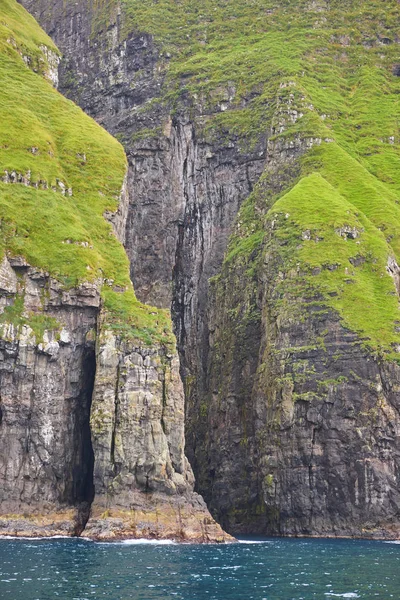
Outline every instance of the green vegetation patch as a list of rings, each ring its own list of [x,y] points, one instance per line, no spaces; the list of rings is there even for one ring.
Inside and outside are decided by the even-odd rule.
[[[143,31],[153,35],[160,48],[160,65],[168,73],[167,84],[160,95],[174,107],[179,107],[180,100],[192,102],[204,115],[213,110],[211,127],[225,127],[251,142],[270,126],[282,80],[289,78],[301,84],[308,94],[314,107],[330,127],[339,120],[342,124],[341,133],[344,142],[355,149],[361,147],[359,131],[362,127],[362,136],[379,133],[393,135],[393,128],[388,126],[389,121],[396,126],[391,94],[399,85],[391,75],[394,65],[400,61],[396,45],[399,38],[399,7],[396,0],[342,1],[276,0],[224,0],[218,2],[206,0],[122,0],[124,32]],[[355,111],[352,115],[348,104],[351,97]]]
[[[139,340],[150,343],[152,339],[171,341],[171,334],[167,324],[168,317],[164,312],[141,305],[135,298],[129,275],[129,262],[122,246],[115,236],[111,225],[103,216],[106,211],[116,211],[126,170],[126,160],[122,146],[76,106],[58,93],[45,78],[34,72],[42,57],[45,65],[46,52],[43,45],[57,53],[56,48],[35,22],[21,6],[12,0],[1,0],[0,8],[0,175],[0,251],[25,257],[30,264],[44,270],[68,287],[74,286],[84,281],[104,281],[103,294],[106,311],[113,326],[129,323],[128,333]]]
[[[267,215],[269,225],[279,224],[273,237],[285,248],[285,266],[287,275],[281,286],[294,289],[300,283],[305,298],[313,294],[322,295],[324,304],[339,312],[345,326],[363,336],[367,335],[373,347],[390,351],[392,344],[399,343],[400,338],[394,329],[400,315],[398,299],[392,278],[386,271],[388,257],[393,254],[383,234],[364,214],[360,212],[320,175],[316,173],[302,179],[293,189],[276,202]]]
[[[48,58],[46,52],[47,49],[57,56],[61,55],[52,41],[38,25],[34,18],[30,15],[14,0],[0,0],[0,19],[2,46],[2,53],[13,55],[13,49],[17,51],[30,67],[37,72],[47,75],[49,69]]]
[[[46,331],[51,331],[56,334],[61,330],[62,324],[55,318],[45,314],[31,313],[27,315],[24,310],[24,295],[19,293],[11,305],[6,306],[3,312],[0,316],[0,330],[4,337],[8,325],[13,325],[18,331],[25,325],[29,326],[32,330],[37,344],[42,342]]]

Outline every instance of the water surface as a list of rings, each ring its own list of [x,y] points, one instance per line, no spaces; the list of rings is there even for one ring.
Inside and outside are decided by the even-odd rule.
[[[366,600],[400,598],[400,545],[393,543],[345,540],[308,540],[276,539],[250,542],[224,546],[199,546],[168,544],[120,543],[106,544],[74,539],[50,540],[0,540],[0,600],[129,600],[334,600],[338,598],[360,598]]]

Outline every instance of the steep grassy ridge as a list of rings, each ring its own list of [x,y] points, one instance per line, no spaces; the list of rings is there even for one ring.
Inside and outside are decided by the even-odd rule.
[[[0,0],[0,208],[1,230],[0,243],[2,251],[24,256],[31,265],[41,268],[69,287],[84,281],[104,280],[103,295],[111,324],[121,332],[149,343],[155,338],[170,340],[168,315],[140,304],[135,298],[129,276],[129,263],[123,248],[103,215],[107,211],[116,211],[126,170],[126,160],[121,145],[71,102],[62,97],[43,76],[49,71],[48,56],[51,51],[53,58],[59,53],[54,45],[25,10],[13,0]]]
[[[230,107],[236,109],[219,116],[221,123],[234,127],[248,137],[250,127],[256,132],[256,126],[266,127],[265,117],[273,115],[277,87],[284,77],[294,78],[311,96],[316,110],[350,147],[368,132],[357,133],[359,126],[368,124],[373,115],[379,128],[369,125],[371,135],[393,135],[396,124],[391,95],[400,87],[388,75],[398,58],[398,6],[395,0],[387,2],[353,2],[290,0],[275,2],[270,0],[207,2],[162,0],[143,3],[138,0],[123,0],[126,32],[133,28],[151,33],[162,46],[162,52],[169,75],[171,94],[176,98],[190,92],[197,95],[197,101],[214,102],[226,99],[226,88],[231,87]],[[240,105],[254,96],[245,108]]]
[[[263,210],[268,228],[275,215],[289,214],[275,234],[292,240],[288,268],[294,263],[301,275],[288,283],[321,294],[328,306],[339,311],[344,323],[364,337],[369,346],[391,352],[400,339],[397,329],[399,313],[395,286],[386,269],[390,255],[400,262],[400,167],[399,134],[400,50],[399,4],[396,0],[359,2],[288,0],[281,2],[266,0],[243,1],[153,1],[123,0],[126,31],[135,29],[153,34],[160,45],[163,65],[167,73],[167,84],[159,100],[177,111],[183,102],[202,111],[201,125],[206,135],[223,137],[225,131],[236,133],[244,148],[251,146],[268,130],[271,145],[299,140],[308,140],[310,149],[301,160],[300,178],[287,180],[286,191],[294,190],[282,198],[266,195]],[[242,227],[258,193],[244,205],[226,256],[228,263],[260,246],[265,230],[260,211],[251,228]],[[344,231],[353,227],[357,230],[354,239]]]
[[[303,298],[311,297],[316,294],[322,294],[326,305],[338,310],[349,328],[368,336],[374,347],[381,345],[388,348],[400,340],[395,328],[399,317],[398,300],[391,277],[385,272],[388,256],[393,253],[384,236],[363,213],[359,211],[319,174],[315,173],[300,180],[294,188],[275,203],[268,215],[270,221],[278,219],[277,237],[284,246],[286,268],[297,274],[290,279],[289,290]],[[288,285],[287,280],[281,284],[283,295]]]

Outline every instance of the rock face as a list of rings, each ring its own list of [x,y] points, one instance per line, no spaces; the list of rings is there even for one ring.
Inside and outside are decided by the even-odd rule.
[[[76,145],[67,149],[71,133],[60,128],[46,115],[41,115],[45,133],[57,149],[61,164],[52,164],[55,187],[30,185],[24,178],[3,178],[0,184],[0,203],[3,209],[9,197],[27,213],[6,214],[2,226],[0,280],[0,512],[0,534],[21,536],[82,535],[105,540],[132,537],[165,538],[201,542],[222,542],[231,540],[210,515],[202,498],[194,490],[194,477],[184,451],[184,394],[179,372],[179,360],[166,313],[138,303],[129,282],[128,261],[123,250],[128,212],[128,194],[122,147],[77,109],[63,99],[38,75],[33,76],[25,65],[40,64],[40,50],[36,62],[21,60],[16,32],[15,53],[10,52],[10,64],[30,92],[37,82],[36,97],[52,99],[54,113],[74,111],[73,121],[82,124],[77,136],[71,135]],[[59,231],[60,222],[52,222],[50,212],[47,232],[43,235],[43,221],[35,229],[33,209],[46,202],[61,215],[75,202],[74,222],[67,218]],[[39,266],[49,257],[34,253],[38,244],[47,244],[50,239],[54,256],[67,256],[67,271],[59,261],[51,275]],[[35,235],[37,242],[29,261],[23,255],[30,252],[21,242],[19,255],[8,239],[22,229],[25,242]],[[18,19],[35,30],[30,50],[36,55],[35,39],[46,36],[20,7]],[[56,153],[34,147],[19,149],[28,165],[34,155],[45,155],[50,162]],[[10,0],[0,30],[0,49],[3,53],[3,27],[10,27],[17,5]],[[74,192],[58,194],[61,180],[56,169],[70,173]],[[83,268],[83,281],[72,286],[74,267]],[[95,220],[100,206],[99,230],[89,233],[89,221]],[[79,136],[87,125],[92,128],[93,138],[82,141]],[[83,231],[79,229],[79,203],[84,204]],[[39,109],[33,101],[27,114],[32,118]],[[95,248],[103,226],[105,233],[99,248]],[[97,267],[94,252],[99,250],[100,262]],[[106,260],[111,255],[113,271]],[[120,187],[113,188],[113,176]],[[46,61],[53,58],[45,51]],[[108,159],[108,171],[102,168]],[[95,186],[85,188],[87,181]]]
[[[87,284],[67,292],[54,280],[19,260],[4,258],[0,275],[2,292],[3,318],[1,345],[1,504],[0,533],[10,535],[80,535],[92,513],[84,535],[104,539],[127,537],[147,537],[184,539],[190,541],[223,541],[228,538],[210,516],[202,498],[193,492],[194,478],[184,453],[184,400],[177,355],[160,348],[133,347],[101,327],[99,286]],[[53,330],[34,331],[29,325],[7,323],[7,307],[14,306],[17,298],[23,298],[22,315],[37,314],[43,328],[52,324]]]
[[[138,2],[111,3],[106,11],[87,1],[23,0],[65,54],[60,69],[60,89],[124,143],[129,163],[125,244],[131,263],[131,274],[139,299],[172,309],[186,395],[186,444],[199,489],[213,514],[228,531],[289,535],[332,535],[388,538],[399,537],[399,386],[398,271],[400,242],[398,200],[398,128],[394,118],[398,88],[395,49],[400,37],[397,3],[390,0],[386,16],[365,2],[338,7],[336,2],[289,3],[251,8],[247,1],[215,6],[212,13],[194,3],[190,32],[178,37],[179,7],[175,6],[171,30],[165,38],[156,17],[141,29],[123,11],[131,3],[140,13]],[[105,331],[98,348],[100,371],[96,377],[92,423],[99,423],[92,441],[99,454],[94,476],[108,485],[101,489],[89,526],[96,532],[119,532],[121,527],[145,530],[149,523],[143,489],[156,499],[155,484],[167,496],[175,487],[185,495],[192,478],[181,453],[182,438],[175,438],[171,452],[167,386],[179,386],[174,363],[165,368],[165,354],[160,349],[147,353],[128,347]],[[134,397],[138,407],[129,418],[134,430],[141,418],[145,424],[136,443],[152,457],[157,446],[158,458],[150,463],[131,459],[124,422],[118,414]],[[128,517],[126,495],[134,479],[142,486],[131,502],[142,518]],[[106,393],[102,380],[112,382],[119,393]],[[154,413],[147,411],[145,397],[155,397]],[[222,34],[212,29],[217,22],[224,32],[225,46],[218,45]],[[183,405],[179,390],[173,414]],[[144,391],[138,393],[138,381],[145,379]],[[243,54],[236,47],[239,32]],[[185,43],[194,46],[185,56]],[[173,54],[182,52],[182,64]]]
[[[184,452],[184,401],[183,388],[179,372],[179,361],[176,353],[168,354],[166,349],[133,347],[119,339],[109,330],[100,327],[97,345],[96,372],[90,423],[95,460],[94,483],[96,494],[85,535],[102,539],[144,537],[171,538],[197,542],[224,541],[229,539],[210,516],[202,498],[193,492],[194,477]]]
[[[277,290],[273,282],[280,277],[291,277],[270,257],[268,264],[261,268],[262,278],[246,279],[246,267],[225,272],[212,304],[213,338],[211,352],[215,360],[210,366],[209,383],[203,408],[193,426],[202,445],[198,440],[197,477],[211,511],[229,531],[242,532],[256,531],[277,535],[306,535],[398,538],[400,501],[398,485],[399,377],[399,366],[384,361],[364,348],[358,336],[344,328],[337,316],[326,310],[319,298],[308,300],[301,314],[291,316],[286,307],[277,308]],[[235,322],[241,309],[240,327]],[[243,309],[243,298],[248,309]]]
[[[264,335],[261,353],[272,342],[278,355],[266,365],[277,374],[275,387],[266,394],[265,375],[260,375],[254,390],[256,435],[262,440],[257,459],[261,474],[260,489],[266,512],[269,532],[287,535],[326,535],[398,538],[400,529],[398,518],[400,503],[398,484],[399,379],[400,373],[398,366],[386,365],[366,352],[355,335],[344,330],[335,315],[327,315],[316,320],[311,310],[309,319],[296,327],[283,324],[273,336]],[[315,345],[315,339],[324,334],[324,348],[303,348]],[[290,365],[284,358],[289,347],[291,355]],[[302,382],[299,373],[306,373]]]
[[[85,285],[65,293],[57,282],[26,264],[4,259],[2,265],[2,278],[7,277],[10,285],[2,285],[3,320],[1,342],[1,425],[0,429],[1,449],[1,533],[24,535],[38,535],[55,534],[78,535],[83,531],[94,495],[93,480],[93,453],[90,436],[89,418],[95,368],[94,335],[90,336],[95,330],[100,298],[97,286]],[[9,324],[4,316],[18,297],[23,299],[22,313],[34,312],[43,321],[42,328],[51,321],[54,329],[46,329],[41,334],[27,325]],[[44,316],[42,301],[44,294],[47,298]]]

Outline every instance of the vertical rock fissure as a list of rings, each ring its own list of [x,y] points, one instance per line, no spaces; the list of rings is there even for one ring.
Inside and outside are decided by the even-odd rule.
[[[313,467],[314,455],[316,439],[316,434],[317,430],[314,426],[312,433],[311,448],[311,452],[309,465],[308,470],[309,483],[310,503],[310,527],[312,527],[312,523],[314,510],[314,480]]]
[[[162,390],[162,405],[161,424],[164,435],[167,431],[165,421],[165,411],[167,404],[167,399],[166,378],[166,367],[165,364],[163,369]]]
[[[172,300],[171,315],[177,342],[177,346],[180,358],[181,374],[183,381],[185,373],[185,357],[183,349],[184,341],[186,337],[184,313],[185,293],[185,288],[182,279],[183,246],[185,231],[185,227],[184,223],[178,223],[178,238],[176,247],[175,260],[172,277],[174,291]]]
[[[72,503],[77,506],[77,511],[76,522],[74,532],[74,536],[80,536],[84,530],[90,515],[91,506],[93,502],[95,493],[94,484],[94,456],[90,424],[91,407],[95,380],[96,368],[96,359],[94,350],[90,348],[84,351],[82,366],[83,381],[81,397],[78,400],[76,407],[75,435],[76,445],[75,465],[73,475]]]
[[[115,475],[117,470],[115,460],[115,448],[117,428],[118,421],[119,405],[119,396],[120,374],[120,366],[118,363],[116,375],[115,392],[114,399],[115,397],[114,406],[114,413],[112,433],[111,439],[110,458],[111,464],[113,468]]]
[[[312,500],[313,482],[313,464],[314,452],[316,433],[316,428],[313,428],[311,444],[311,452],[309,466],[309,483],[311,498]]]

